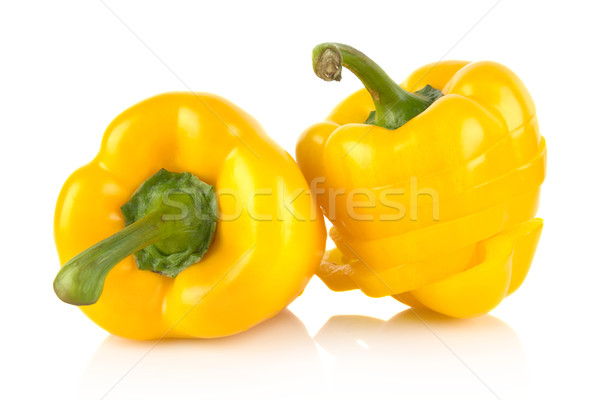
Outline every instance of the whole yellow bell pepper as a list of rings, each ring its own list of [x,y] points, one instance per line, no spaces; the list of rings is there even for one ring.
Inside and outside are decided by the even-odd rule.
[[[353,72],[366,87],[347,98],[332,111],[325,121],[308,128],[299,139],[296,151],[298,163],[317,194],[318,202],[333,225],[330,234],[337,248],[326,253],[317,274],[331,289],[340,291],[358,288],[373,298],[390,295],[411,306],[428,308],[454,317],[472,317],[488,312],[522,284],[530,265],[542,230],[542,220],[534,219],[539,203],[540,187],[545,177],[546,153],[545,140],[540,135],[533,102],[526,88],[514,73],[500,64],[488,62],[445,61],[420,67],[399,86],[376,64],[361,52],[347,45],[326,42],[313,49],[313,65],[316,75],[327,81],[341,79],[342,65]]]
[[[83,312],[104,329],[116,335],[134,339],[220,337],[243,331],[279,312],[301,293],[317,267],[323,255],[326,234],[322,216],[316,209],[303,176],[292,158],[268,137],[254,119],[233,104],[215,95],[196,93],[169,93],[148,99],[123,112],[107,127],[98,157],[69,176],[60,194],[55,212],[55,239],[62,267],[54,283],[55,292],[64,301],[81,306]]]

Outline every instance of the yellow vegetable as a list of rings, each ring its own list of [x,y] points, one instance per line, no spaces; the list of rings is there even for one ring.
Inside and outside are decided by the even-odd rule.
[[[55,281],[55,290],[62,300],[79,305],[85,314],[104,329],[119,336],[138,339],[169,337],[219,337],[243,331],[279,312],[299,295],[313,274],[323,254],[326,233],[321,214],[316,212],[304,178],[292,158],[269,138],[255,120],[230,102],[210,94],[172,93],[150,98],[126,110],[112,122],[105,133],[100,152],[94,160],[71,175],[60,192],[55,215],[55,239],[61,263],[65,263]]]
[[[511,70],[494,62],[445,61],[420,67],[398,86],[385,72],[364,54],[346,45],[327,43],[315,47],[312,63],[317,75],[325,80],[340,80],[342,65],[355,73],[366,87],[347,98],[332,111],[325,121],[308,128],[299,139],[296,150],[298,162],[307,179],[316,189],[318,203],[333,224],[330,235],[337,247],[327,253],[317,274],[333,290],[359,289],[373,297],[391,295],[409,305],[427,307],[450,316],[471,317],[488,312],[522,283],[533,257],[542,228],[542,221],[534,218],[538,208],[540,187],[545,177],[546,149],[544,138],[540,136],[534,104],[526,88]]]

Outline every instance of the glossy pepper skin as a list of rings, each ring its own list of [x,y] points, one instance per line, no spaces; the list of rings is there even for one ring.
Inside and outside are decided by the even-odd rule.
[[[533,101],[524,85],[511,70],[495,62],[444,61],[418,68],[399,86],[407,92],[418,92],[428,85],[444,94],[400,126],[392,129],[365,123],[375,107],[370,91],[362,89],[341,102],[324,121],[311,126],[300,136],[296,150],[297,160],[308,181],[320,181],[318,202],[333,225],[330,235],[337,247],[327,252],[317,274],[334,291],[357,289],[372,297],[391,296],[410,306],[425,307],[450,316],[466,318],[487,313],[521,285],[531,264],[542,229],[542,220],[535,218],[546,167],[546,145],[540,134]],[[357,66],[369,59],[361,53],[344,45],[326,44],[315,49],[315,62],[323,64],[323,48],[342,48],[343,56],[364,57],[348,66],[356,74]],[[338,59],[329,70],[342,69]],[[358,76],[368,86],[371,82],[358,72]],[[370,89],[378,98],[381,91]],[[360,202],[358,207],[348,206]]]
[[[314,215],[314,206],[304,178],[292,158],[265,134],[261,126],[250,116],[232,103],[216,95],[197,93],[168,93],[142,101],[119,115],[106,130],[99,153],[93,161],[74,172],[68,179],[59,195],[55,216],[55,242],[62,265],[84,250],[123,229],[125,221],[121,208],[144,182],[161,169],[179,173],[188,172],[215,188],[219,213],[214,238],[203,258],[174,277],[138,269],[133,256],[128,256],[108,272],[101,295],[96,303],[79,307],[87,316],[110,333],[132,339],[179,338],[214,338],[241,332],[278,313],[301,293],[316,269],[323,255],[326,234],[321,214]],[[292,192],[305,189],[302,196],[289,201]]]

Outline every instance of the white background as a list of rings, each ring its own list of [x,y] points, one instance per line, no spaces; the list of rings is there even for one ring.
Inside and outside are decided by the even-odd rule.
[[[3,2],[0,8],[0,69],[1,257],[0,300],[2,305],[0,398],[164,399],[249,397],[264,398],[363,398],[370,393],[415,399],[462,399],[599,398],[598,289],[600,285],[598,160],[600,156],[598,29],[598,9],[592,1],[525,2],[520,0],[363,2],[249,2],[126,2],[76,1]],[[310,63],[311,47],[323,41],[340,41],[367,52],[399,82],[415,67],[441,59],[497,60],[513,69],[527,85],[536,101],[541,129],[549,147],[548,172],[539,213],[546,223],[532,270],[524,286],[489,315],[472,321],[449,321],[427,316],[430,331],[393,298],[371,299],[358,292],[332,293],[315,277],[302,296],[282,314],[245,334],[219,340],[199,341],[133,342],[109,336],[76,309],[60,302],[52,292],[52,280],[59,267],[52,236],[53,205],[66,176],[96,155],[104,128],[121,111],[146,97],[166,91],[193,89],[221,94],[254,115],[283,147],[293,155],[296,137],[309,125],[322,119],[336,103],[361,86],[349,72],[341,83],[325,83],[314,76]]]

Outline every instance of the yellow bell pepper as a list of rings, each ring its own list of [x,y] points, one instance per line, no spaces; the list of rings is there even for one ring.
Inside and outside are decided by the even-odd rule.
[[[545,139],[540,135],[533,101],[524,85],[511,70],[494,62],[445,61],[420,67],[399,86],[376,64],[361,52],[347,45],[326,43],[316,47],[313,53],[313,65],[316,75],[327,81],[341,79],[342,65],[353,72],[366,86],[341,102],[324,121],[308,128],[298,140],[296,151],[298,163],[317,196],[317,201],[333,225],[330,234],[337,248],[326,253],[317,274],[334,291],[358,289],[373,297],[392,295],[400,301],[412,306],[426,307],[454,317],[472,317],[488,312],[522,283],[531,263],[542,228],[542,221],[534,218],[538,208],[540,187],[545,177],[546,161]]]
[[[107,127],[98,157],[68,177],[58,199],[55,216],[55,240],[62,267],[54,283],[55,292],[64,301],[78,305],[87,316],[104,329],[116,335],[134,339],[220,337],[243,331],[276,314],[301,294],[322,258],[326,235],[322,215],[318,214],[304,178],[293,159],[267,136],[255,120],[233,104],[215,95],[195,93],[169,93],[148,99],[123,112]]]

